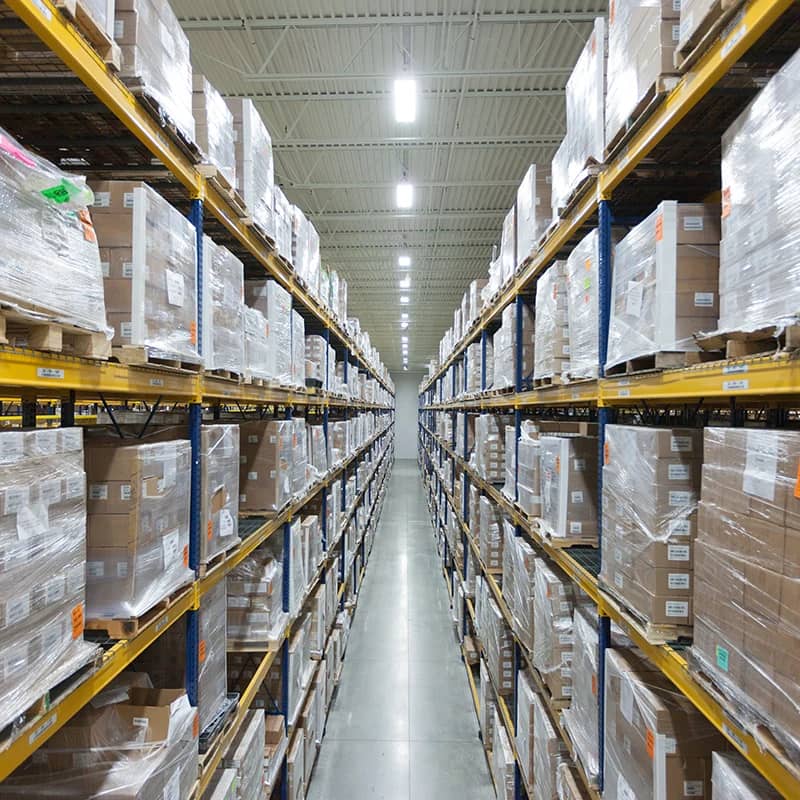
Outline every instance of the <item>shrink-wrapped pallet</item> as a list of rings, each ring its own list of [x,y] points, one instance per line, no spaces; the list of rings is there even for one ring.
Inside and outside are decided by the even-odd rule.
[[[533,800],[555,800],[557,796],[557,773],[559,765],[569,760],[567,748],[550,717],[541,694],[535,694],[532,699],[533,717],[533,770],[532,793]]]
[[[328,471],[328,459],[326,441],[324,428],[322,424],[309,424],[307,428],[308,463],[311,468],[311,472],[314,480],[322,479]]]
[[[270,364],[274,357],[270,345],[268,322],[262,312],[248,306],[243,307],[245,378],[247,382],[270,379]]]
[[[279,255],[285,259],[289,264],[293,264],[292,241],[293,207],[281,189],[276,184],[273,188],[273,210],[275,229],[275,245]]]
[[[279,420],[265,421],[249,420],[240,423],[240,438],[239,507],[241,511],[278,511],[289,501],[292,495],[294,446],[293,441],[293,420]]]
[[[516,252],[515,254],[516,240],[515,207],[512,207],[505,216],[501,234],[501,243],[499,261],[499,282],[501,286],[505,285],[514,275],[516,267]],[[458,341],[458,337],[457,332],[453,340]]]
[[[197,255],[196,230],[189,220],[145,183],[132,181],[103,181],[92,184],[95,192],[94,223],[104,267],[104,288],[108,322],[114,330],[113,345],[131,345],[143,348],[155,357],[199,362],[197,331]]]
[[[494,710],[494,749],[492,753],[492,769],[494,776],[497,800],[513,800],[515,796],[515,761],[513,749],[507,731],[496,710]]]
[[[516,303],[511,303],[503,309],[501,327],[493,336],[493,351],[494,363],[492,389],[503,389],[515,386],[518,348],[518,317],[521,313],[521,363],[521,379],[524,386],[531,380],[533,374],[534,328],[533,316],[530,308],[525,302],[520,306]]]
[[[514,527],[508,520],[504,520],[503,569],[502,589],[504,598],[511,614],[513,629],[522,644],[529,652],[533,651],[535,580],[536,552],[522,536],[516,536]]]
[[[713,789],[712,796],[713,800],[780,800],[781,794],[766,781],[743,756],[734,752],[715,752],[712,756],[712,783]]]
[[[797,100],[800,95],[800,55],[798,51],[773,77],[725,133],[722,140],[722,237],[720,245],[720,312],[719,329],[723,331],[750,331],[773,325],[781,326],[796,321],[800,304],[800,250],[797,243],[800,226],[800,205],[797,200],[800,177],[800,111]]]
[[[4,566],[0,574],[0,645],[3,669],[0,673],[0,727],[5,727],[55,685],[91,659],[92,647],[83,641],[85,598],[86,530],[85,478],[81,428],[0,432],[0,554]]]
[[[497,571],[502,569],[503,563],[503,516],[501,510],[485,495],[480,497],[479,512],[479,550],[484,566],[491,571]]]
[[[238,800],[259,800],[263,796],[264,786],[265,713],[261,708],[247,711],[239,729],[223,758],[224,767],[236,770],[238,780],[237,793]]]
[[[269,359],[266,370],[271,380],[282,385],[292,385],[292,295],[274,280],[246,280],[245,285],[245,298],[247,305],[260,311],[267,321],[267,334],[269,341],[268,353]]]
[[[240,441],[239,425],[235,424],[202,425],[201,432],[201,523],[200,564],[207,564],[216,556],[232,547],[240,541],[238,532]]]
[[[235,144],[237,188],[245,204],[249,218],[269,236],[274,238],[275,230],[273,211],[274,169],[271,137],[261,117],[252,100],[248,98],[228,97],[226,101],[233,115],[233,127]]]
[[[526,787],[531,787],[534,779],[535,753],[535,739],[534,706],[536,695],[531,679],[526,670],[520,670],[517,679],[517,712],[515,741],[522,781]]]
[[[298,311],[293,309],[291,313],[291,385],[296,388],[305,388],[305,374],[306,370],[305,347],[305,321]]]
[[[233,116],[223,97],[203,75],[195,73],[193,79],[192,107],[195,123],[195,141],[203,153],[207,163],[217,168],[223,179],[232,187],[236,187],[236,166]]]
[[[317,297],[319,293],[319,278],[320,268],[319,237],[315,228],[299,208],[295,206],[293,210],[293,228],[292,232],[293,264],[296,272],[312,294]]]
[[[538,249],[538,243],[546,231],[551,219],[551,183],[550,168],[531,163],[517,191],[516,214],[516,268],[519,269]]]
[[[530,517],[539,517],[541,513],[541,490],[540,457],[538,434],[533,423],[524,420],[521,426],[520,436],[517,447],[517,453],[518,467],[517,478],[518,506]]]
[[[89,619],[138,618],[178,589],[191,581],[194,573],[189,567],[189,517],[191,449],[188,440],[172,440],[143,445],[136,439],[98,438],[86,439],[85,466],[88,484],[87,499],[87,615]]]
[[[0,128],[0,221],[3,231],[3,247],[0,253],[0,303],[36,313],[50,320],[59,321],[103,334],[107,333],[101,262],[96,233],[86,207],[93,203],[93,196],[83,177],[62,172],[53,164],[26,150]]]
[[[570,379],[596,378],[598,374],[599,348],[598,334],[599,316],[598,284],[599,276],[599,232],[595,228],[572,250],[567,259],[567,297],[569,340],[569,375]]]
[[[203,359],[206,370],[224,370],[240,375],[244,373],[244,343],[243,320],[244,308],[243,263],[225,247],[217,244],[208,236],[204,236],[203,247]]]
[[[682,204],[665,200],[645,220],[635,227],[615,246],[613,259],[611,311],[606,369],[636,358],[660,353],[691,352],[698,350],[693,334],[716,328],[718,309],[719,235],[718,208],[699,204]]]
[[[534,349],[534,365],[533,376],[536,381],[560,382],[562,376],[570,372],[570,345],[568,303],[568,276],[567,263],[563,261],[555,261],[539,278],[536,288]]]
[[[156,0],[115,0],[114,38],[121,48],[121,77],[156,104],[159,114],[173,124],[192,143],[195,138],[195,122],[192,110],[192,70],[189,40],[170,5]]]
[[[471,281],[469,285],[469,303],[468,328],[479,318],[482,307],[482,292],[487,284],[487,280],[482,278]]]

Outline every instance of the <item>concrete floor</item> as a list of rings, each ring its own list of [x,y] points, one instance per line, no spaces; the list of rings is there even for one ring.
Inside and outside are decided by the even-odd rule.
[[[308,792],[308,800],[489,800],[495,796],[478,733],[478,725],[464,667],[450,617],[449,602],[416,461],[396,461],[379,527],[360,595],[344,663],[343,675],[328,718],[327,729]]]

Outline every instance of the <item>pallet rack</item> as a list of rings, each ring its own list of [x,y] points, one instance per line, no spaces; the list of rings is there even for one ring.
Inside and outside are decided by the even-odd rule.
[[[105,648],[88,677],[67,686],[48,708],[0,743],[0,781],[5,778],[175,623],[187,625],[186,688],[191,703],[196,706],[199,656],[198,613],[205,594],[264,541],[281,532],[287,542],[290,521],[320,494],[324,509],[332,484],[341,481],[342,513],[349,523],[360,506],[367,507],[364,528],[354,546],[366,564],[365,533],[380,512],[380,496],[393,460],[393,384],[385,371],[369,361],[338,319],[309,294],[286,261],[275,252],[274,243],[254,228],[206,175],[191,152],[162,127],[51,0],[8,0],[0,5],[0,34],[25,44],[23,63],[1,65],[0,92],[4,99],[0,122],[45,156],[57,162],[70,157],[80,158],[80,170],[96,177],[134,177],[150,181],[162,195],[186,214],[196,228],[198,244],[198,286],[202,285],[202,242],[204,233],[231,249],[245,264],[246,277],[272,277],[291,293],[293,306],[306,320],[306,333],[320,333],[344,362],[345,378],[351,364],[375,378],[390,399],[387,403],[353,401],[326,389],[292,389],[244,384],[202,372],[88,360],[60,354],[0,347],[0,388],[4,397],[18,400],[20,413],[1,419],[31,428],[42,422],[65,425],[94,422],[97,417],[74,413],[77,406],[95,407],[131,402],[148,403],[153,412],[163,403],[180,405],[188,414],[187,434],[192,446],[190,548],[189,565],[195,572],[195,579],[136,635]],[[375,411],[381,430],[273,517],[240,517],[243,542],[203,575],[199,570],[200,514],[200,430],[205,408],[215,419],[227,410],[290,418],[295,409],[320,417],[327,437],[329,413],[347,417],[357,411]],[[257,670],[240,699],[234,721],[200,773],[194,797],[200,800],[277,653],[264,653]],[[328,544],[325,514],[321,521],[326,568],[339,553],[342,572],[341,599],[350,581],[355,596],[362,575],[344,575],[344,537]],[[361,488],[356,477],[355,497],[348,497],[347,480],[369,454],[374,468]],[[63,120],[59,142],[43,133],[54,120]],[[288,609],[289,568],[284,567],[283,606]],[[308,589],[306,598],[326,576],[321,567]],[[286,649],[294,620],[289,620],[280,638]],[[198,306],[198,341],[202,343],[202,308]],[[286,691],[280,708],[288,725]],[[45,403],[49,414],[39,413]]]
[[[458,525],[465,554],[470,548],[510,628],[511,619],[496,581],[481,563],[471,536],[467,492],[472,484],[498,504],[515,526],[515,532],[543,550],[597,604],[599,644],[599,787],[584,786],[592,798],[602,792],[603,766],[604,651],[610,646],[610,625],[613,620],[664,674],[784,797],[800,797],[800,769],[773,744],[743,727],[733,714],[690,673],[683,648],[674,643],[652,644],[641,625],[599,585],[600,550],[583,547],[559,548],[553,546],[510,498],[480,477],[466,460],[467,441],[456,442],[456,415],[504,411],[512,413],[518,441],[523,410],[534,416],[556,412],[598,422],[599,463],[603,463],[604,427],[617,419],[646,419],[656,411],[691,418],[699,413],[719,414],[740,425],[747,414],[770,412],[779,423],[786,418],[785,410],[800,408],[800,364],[791,352],[723,360],[689,367],[611,377],[604,376],[611,298],[611,223],[632,224],[642,219],[663,199],[694,201],[719,197],[718,145],[721,135],[754,94],[732,90],[726,81],[733,68],[756,71],[778,67],[800,46],[800,8],[789,0],[749,0],[678,82],[649,113],[638,129],[589,182],[545,237],[539,250],[493,298],[441,365],[421,384],[419,406],[419,461],[428,486],[431,512],[438,530],[452,514]],[[513,390],[487,394],[484,370],[480,392],[467,397],[467,346],[479,341],[484,355],[489,335],[498,328],[503,309],[532,295],[538,278],[555,259],[563,258],[592,226],[600,229],[598,379],[532,389],[523,383],[521,350],[517,348]],[[452,441],[443,441],[434,431],[435,413],[451,414]],[[502,714],[512,740],[516,718],[516,685],[510,714]],[[518,671],[525,663],[524,648],[514,636],[515,663]],[[456,472],[464,477],[465,498],[454,498]],[[515,797],[527,796],[517,762]],[[463,386],[456,386],[455,364],[462,364]],[[522,342],[521,313],[517,313],[517,343]],[[441,471],[447,459],[452,465],[449,481]],[[446,573],[452,576],[446,549],[443,558]],[[472,612],[465,600],[464,619]],[[602,513],[597,509],[602,537]]]

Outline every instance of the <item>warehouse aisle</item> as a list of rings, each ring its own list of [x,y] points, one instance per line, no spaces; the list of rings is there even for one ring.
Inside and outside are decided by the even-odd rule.
[[[310,785],[308,800],[350,800],[368,798],[391,800],[456,800],[488,800],[495,796],[478,734],[478,727],[465,670],[450,619],[449,603],[416,462],[408,460],[395,463],[386,502],[355,616],[340,685],[328,719],[327,731]]]

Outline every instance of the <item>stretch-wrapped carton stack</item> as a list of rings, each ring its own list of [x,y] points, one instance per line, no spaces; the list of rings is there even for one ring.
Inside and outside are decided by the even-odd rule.
[[[532,313],[528,305],[523,303],[520,311],[516,303],[511,303],[502,311],[502,325],[493,338],[494,367],[492,389],[501,389],[515,386],[517,350],[517,314],[522,313],[522,351],[521,376],[523,383],[531,379],[533,372],[534,326]]]
[[[234,424],[204,425],[201,430],[201,529],[200,564],[207,564],[218,554],[226,551],[239,541],[238,530],[239,484],[239,426]]]
[[[305,338],[305,382],[312,381],[314,386],[325,387],[326,383],[326,361],[328,349],[328,345],[323,337],[318,335],[307,335]]]
[[[487,284],[487,279],[474,279],[469,286],[469,304],[468,327],[471,327],[474,322],[479,318],[482,307],[482,292]]]
[[[271,379],[270,368],[270,363],[272,359],[272,353],[269,336],[269,325],[262,312],[258,310],[245,305],[243,309],[244,341],[244,375],[247,382],[258,380],[265,381]]]
[[[538,242],[546,231],[551,219],[551,180],[549,167],[531,163],[517,191],[516,214],[516,268],[519,269],[538,249]]]
[[[236,164],[233,116],[223,97],[203,75],[196,73],[193,76],[192,109],[195,122],[195,141],[203,153],[205,160],[216,168],[224,180],[232,187],[236,187]]]
[[[243,800],[257,800],[263,795],[264,773],[265,720],[264,710],[257,709],[247,711],[241,726],[223,759],[224,767],[237,770],[237,797]]]
[[[476,581],[476,611],[477,633],[483,645],[489,674],[496,692],[504,696],[513,692],[514,677],[513,652],[513,637],[499,607],[491,595],[486,580],[482,579]]]
[[[84,645],[86,541],[86,482],[81,428],[0,432],[0,553],[3,565],[0,577],[0,649],[4,669],[0,674],[0,726],[5,727],[49,688],[81,666],[93,648]]]
[[[697,527],[697,512],[703,451],[700,430],[638,426],[610,425],[606,427],[603,473],[603,496],[602,579],[641,618],[651,623],[689,625],[692,621],[692,549]]]
[[[570,373],[570,341],[568,307],[568,270],[566,261],[555,261],[543,274],[539,279],[536,290],[534,350],[534,366],[533,376],[536,381],[548,379],[554,383],[559,383],[562,375]]]
[[[494,776],[496,791],[497,800],[513,800],[515,795],[515,761],[513,749],[507,731],[496,710],[493,712],[494,722],[494,749],[492,753],[492,769]]]
[[[534,423],[524,420],[521,425],[517,455],[518,467],[517,480],[518,506],[530,517],[539,517],[541,513],[541,489],[539,435]]]
[[[293,239],[293,220],[294,214],[292,205],[278,186],[273,186],[273,213],[275,232],[275,243],[278,253],[288,264],[293,265],[292,243]]]
[[[570,379],[596,378],[598,374],[599,346],[598,337],[598,315],[599,233],[595,228],[572,250],[567,259],[567,296],[569,347],[569,375]]]
[[[85,466],[88,484],[87,499],[87,614],[90,619],[137,618],[192,579],[193,573],[189,568],[190,443],[186,440],[174,440],[142,445],[138,440],[99,437],[86,439]]]
[[[303,318],[297,310],[291,310],[291,386],[298,388],[305,388],[305,323]]]
[[[267,321],[268,353],[269,359],[266,370],[270,378],[279,384],[288,386],[292,384],[292,330],[292,303],[290,293],[274,280],[246,280],[245,285],[245,298],[247,305],[261,312]]]
[[[243,318],[244,310],[243,263],[225,247],[215,244],[210,237],[204,235],[203,248],[203,359],[206,370],[225,370],[240,375],[245,371]]]
[[[157,356],[197,362],[197,252],[195,227],[182,214],[145,183],[132,181],[103,181],[92,184],[95,195],[93,218],[104,269],[104,288],[109,326],[114,330],[113,345],[134,345],[146,348]]]
[[[485,480],[491,483],[503,483],[505,479],[505,428],[510,418],[498,415],[482,414],[476,418],[474,455],[476,469]]]
[[[713,797],[716,800],[780,800],[781,796],[740,754],[733,752],[717,752],[712,754],[712,775]]]
[[[718,315],[719,234],[719,208],[700,204],[681,204],[665,200],[642,222],[631,230],[614,248],[611,313],[606,369],[628,360],[661,352],[690,352],[698,350],[692,334],[715,329]]]
[[[536,553],[523,537],[515,535],[514,525],[504,519],[503,570],[502,593],[512,617],[512,628],[528,652],[533,652],[534,610]]]
[[[156,0],[115,0],[114,38],[120,46],[122,59],[120,77],[141,91],[156,104],[160,113],[173,123],[189,142],[195,141],[195,121],[192,111],[193,78],[189,41],[170,5]]]
[[[294,424],[293,420],[280,420],[264,421],[248,420],[240,424],[240,437],[239,508],[243,511],[278,511],[290,500],[293,490],[293,471],[295,448],[293,440]]]
[[[479,528],[479,550],[483,563],[487,569],[495,571],[503,569],[503,516],[501,510],[485,495],[480,497],[479,514],[480,523]]]
[[[764,724],[792,750],[800,743],[800,682],[800,503],[797,488],[797,471],[800,436],[796,431],[734,428],[706,428],[698,535],[694,552],[695,601],[694,654],[704,670],[734,703],[750,724]]]
[[[569,760],[567,747],[551,720],[541,695],[535,694],[532,699],[533,717],[533,772],[532,795],[535,799],[549,800],[557,797],[557,772],[560,764]]]

